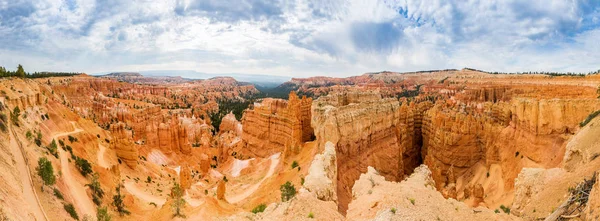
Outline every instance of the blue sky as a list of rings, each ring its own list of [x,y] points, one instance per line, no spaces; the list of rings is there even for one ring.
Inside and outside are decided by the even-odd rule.
[[[600,0],[491,0],[487,1],[443,0],[418,1],[414,0],[264,0],[163,0],[159,1],[143,0],[0,0],[0,65],[14,68],[19,62],[29,71],[80,71],[91,73],[114,71],[175,70],[191,70],[208,73],[233,73],[262,74],[301,77],[320,75],[331,76],[349,76],[375,71],[410,71],[467,67],[497,71],[577,71],[586,72],[600,69]]]

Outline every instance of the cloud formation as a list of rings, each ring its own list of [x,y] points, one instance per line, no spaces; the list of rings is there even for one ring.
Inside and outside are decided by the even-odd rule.
[[[231,1],[209,0],[172,0],[160,1],[138,0],[0,0],[0,65],[11,67],[21,63],[30,71],[82,71],[90,73],[109,71],[176,70],[194,70],[200,72],[266,74],[294,76],[312,76],[317,75],[346,76],[381,70],[408,71],[468,67],[498,71],[589,71],[599,69],[600,59],[600,0],[501,0],[479,1],[444,0],[333,0],[329,1],[307,0],[235,0]]]

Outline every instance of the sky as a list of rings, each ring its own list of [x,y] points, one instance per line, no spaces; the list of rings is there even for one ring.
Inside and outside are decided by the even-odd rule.
[[[91,73],[118,71],[189,70],[206,73],[230,73],[275,75],[295,77],[322,76],[341,77],[386,70],[399,72],[470,67],[483,70],[512,72],[533,71],[587,72],[600,69],[600,0],[424,0],[229,0],[0,0],[0,65],[13,69],[22,63],[26,71],[73,71]]]

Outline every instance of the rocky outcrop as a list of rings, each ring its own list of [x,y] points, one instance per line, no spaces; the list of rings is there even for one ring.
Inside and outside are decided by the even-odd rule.
[[[397,127],[399,102],[395,99],[382,99],[378,93],[365,93],[359,92],[331,95],[322,97],[314,102],[312,111],[313,115],[312,124],[314,128],[320,150],[324,149],[326,143],[330,142],[335,145],[338,171],[337,181],[337,193],[339,210],[344,213],[352,195],[351,190],[354,183],[362,173],[366,172],[368,165],[378,169],[382,175],[391,180],[401,180],[404,174],[402,157],[403,151],[400,145]]]
[[[414,173],[404,180],[400,182],[389,182],[372,167],[368,167],[367,172],[360,175],[360,179],[356,181],[355,185],[352,189],[354,200],[350,203],[346,217],[347,220],[437,220],[443,218],[450,220],[521,220],[517,217],[502,213],[495,213],[489,209],[480,207],[476,208],[472,208],[460,202],[453,199],[446,199],[437,191],[433,188],[434,182],[431,176],[431,172],[424,164],[414,169]]]
[[[263,157],[267,157],[277,152],[297,153],[304,142],[311,140],[313,136],[313,131],[310,125],[312,99],[304,97],[302,99],[298,98],[294,92],[290,92],[289,101],[278,99],[265,98],[261,103],[255,103],[253,109],[245,110],[242,120],[243,129],[242,136],[243,145],[245,150],[244,155]]]
[[[135,169],[137,165],[138,151],[135,147],[132,139],[131,138],[131,132],[125,128],[125,124],[122,123],[112,124],[110,130],[113,137],[111,141],[111,148],[115,150],[118,157],[122,161],[128,166],[133,169]]]
[[[335,147],[333,143],[327,142],[324,150],[322,154],[317,154],[314,158],[309,169],[309,172],[305,179],[303,186],[309,191],[315,193],[318,199],[325,201],[337,201],[337,190],[335,181],[337,178],[337,167]]]
[[[221,180],[219,182],[218,180],[217,193],[217,199],[220,200],[225,200],[225,197],[226,185],[225,181]]]
[[[190,188],[192,184],[193,181],[191,175],[191,169],[189,166],[185,165],[181,166],[179,175],[180,177],[180,182],[182,190],[185,190]]]

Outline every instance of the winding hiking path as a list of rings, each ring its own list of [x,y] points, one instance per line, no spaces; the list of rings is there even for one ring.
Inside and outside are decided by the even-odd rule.
[[[80,211],[81,217],[86,214],[94,217],[96,216],[95,209],[94,205],[86,193],[85,186],[77,182],[71,173],[68,160],[69,158],[68,154],[61,148],[58,148],[59,153],[60,157],[62,176],[63,180],[67,186],[75,202],[73,203],[75,207]],[[76,130],[69,132],[59,133],[54,135],[52,139],[56,139],[59,137],[66,136],[84,131],[76,126],[75,122],[71,122]]]
[[[27,207],[33,214],[36,220],[49,220],[42,206],[39,201],[39,197],[35,191],[31,175],[29,170],[27,156],[26,156],[22,146],[16,139],[16,135],[11,128],[10,134],[10,141],[9,146],[11,151],[14,155],[15,163],[15,167],[19,171],[23,194],[22,195],[27,205],[18,205]]]
[[[275,171],[276,166],[279,164],[280,158],[280,154],[282,153],[277,153],[269,157],[271,162],[269,169],[266,175],[257,183],[253,185],[240,194],[231,197],[227,197],[227,201],[233,204],[241,201],[245,199],[255,192],[265,180],[273,175]]]
[[[138,198],[148,202],[152,202],[156,203],[158,207],[160,207],[166,202],[166,198],[162,198],[148,193],[140,189],[136,186],[134,182],[130,181],[124,183],[125,189],[131,194]]]

